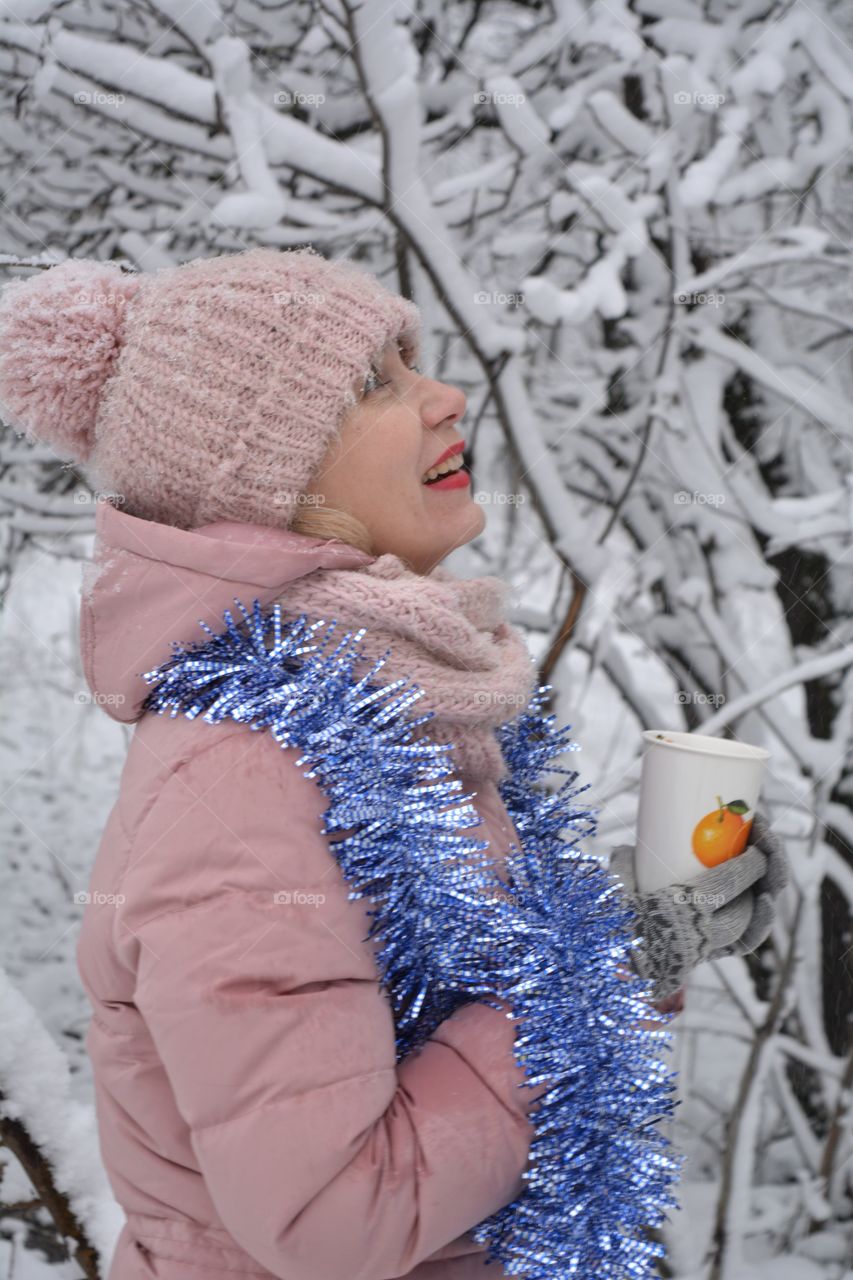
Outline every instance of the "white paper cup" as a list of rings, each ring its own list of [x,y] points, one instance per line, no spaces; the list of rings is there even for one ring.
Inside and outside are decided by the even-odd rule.
[[[659,729],[644,731],[645,748],[642,760],[635,863],[638,890],[646,892],[693,879],[704,870],[740,854],[746,847],[766,762],[771,754],[761,747],[708,735]]]

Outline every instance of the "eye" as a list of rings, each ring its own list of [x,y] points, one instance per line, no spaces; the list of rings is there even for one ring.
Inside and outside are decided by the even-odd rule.
[[[365,379],[363,386],[362,395],[367,395],[377,390],[382,387],[386,387],[392,384],[393,379],[382,379],[380,370],[375,365],[371,365],[370,369]],[[421,375],[423,371],[418,365],[408,364],[405,366],[411,371],[417,374]],[[403,358],[403,352],[398,345],[398,352]]]
[[[408,363],[406,358],[405,351],[403,344],[398,342],[397,345],[397,351],[407,368],[413,372],[414,372],[422,376],[423,372],[419,365]]]
[[[388,380],[384,381],[380,378],[379,371],[372,365],[365,379],[362,394],[364,395],[369,394],[381,387],[389,385]]]

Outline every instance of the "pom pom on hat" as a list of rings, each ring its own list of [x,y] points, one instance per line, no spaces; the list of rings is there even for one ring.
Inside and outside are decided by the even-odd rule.
[[[125,273],[114,263],[82,259],[66,261],[28,278],[8,282],[0,295],[0,406],[8,424],[35,440],[50,444],[60,455],[84,463],[91,454],[101,392],[114,367],[124,333],[126,305],[139,287],[141,277]]]

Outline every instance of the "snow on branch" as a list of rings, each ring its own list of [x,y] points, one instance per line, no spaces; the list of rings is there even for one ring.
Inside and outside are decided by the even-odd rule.
[[[125,1216],[114,1200],[101,1162],[94,1110],[73,1098],[67,1061],[23,995],[13,985],[4,970],[0,969],[0,1092],[0,1140],[16,1154],[61,1234],[75,1240],[75,1257],[88,1277],[99,1276],[98,1255],[104,1262],[110,1258]]]
[[[770,817],[796,833],[805,906],[795,919],[792,898],[762,954],[727,972],[722,997],[752,1012],[755,1074],[778,1099],[773,1117],[761,1116],[753,1085],[719,1102],[732,1124],[713,1173],[724,1182],[713,1245],[717,1275],[735,1275],[760,1215],[749,1196],[757,1182],[796,1188],[804,1159],[812,1188],[823,1161],[838,1170],[848,1148],[827,1151],[817,1121],[778,1064],[782,1058],[813,1074],[817,1108],[845,1134],[833,1063],[846,1062],[846,1022],[853,1005],[842,940],[853,895],[853,782],[850,757],[853,588],[850,575],[853,370],[846,358],[853,237],[847,161],[853,128],[853,26],[843,5],[814,0],[740,6],[695,0],[564,0],[554,5],[325,0],[318,6],[152,0],[118,10],[106,0],[9,0],[1,14],[0,280],[73,256],[95,256],[145,270],[259,244],[283,248],[312,241],[332,257],[358,259],[422,306],[427,373],[465,388],[476,481],[489,525],[470,551],[477,564],[516,583],[521,615],[545,620],[535,638],[561,714],[570,721],[581,691],[600,699],[586,726],[589,749],[614,768],[603,784],[615,828],[632,821],[639,728],[661,725],[743,737],[771,750]],[[71,511],[66,475],[39,452],[0,441],[1,595],[31,538],[86,527],[91,510]],[[698,1065],[715,1046],[695,1020]],[[838,1216],[840,1180],[833,1174],[826,1201]],[[787,1140],[768,1143],[765,1119]],[[818,902],[824,879],[838,891]]]

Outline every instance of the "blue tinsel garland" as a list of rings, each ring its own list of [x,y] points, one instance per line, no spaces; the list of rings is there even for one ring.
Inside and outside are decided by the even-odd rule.
[[[432,713],[413,718],[408,710],[424,692],[411,682],[374,683],[384,658],[358,680],[353,671],[365,631],[346,632],[332,652],[325,647],[338,622],[298,620],[282,627],[279,606],[264,613],[256,599],[251,614],[235,599],[244,619],[239,626],[226,609],[226,630],[197,645],[172,644],[176,655],[144,676],[154,687],[144,702],[147,709],[217,722],[229,717],[256,730],[268,728],[282,747],[296,747],[330,802],[324,816],[326,834],[357,828],[353,834],[328,843],[356,897],[373,902],[369,938],[378,938],[380,972],[395,1015],[398,1062],[419,1048],[445,1018],[471,1000],[510,1001],[518,1024],[514,1051],[531,1085],[553,1082],[530,1113],[533,1132],[523,1194],[473,1229],[472,1235],[508,1273],[536,1280],[640,1280],[653,1275],[664,1246],[644,1236],[644,1226],[661,1226],[667,1209],[679,1207],[668,1188],[679,1178],[682,1160],[656,1122],[673,1113],[674,1072],[667,1072],[658,1050],[671,1047],[670,1018],[649,1008],[650,983],[617,974],[634,942],[634,914],[617,882],[565,832],[595,832],[595,810],[575,805],[577,772],[555,767],[551,759],[578,746],[541,711],[548,685],[540,687],[525,710],[497,730],[509,773],[498,786],[522,845],[512,845],[502,884],[486,851],[489,844],[462,834],[481,819],[453,774],[452,746],[412,736]],[[552,793],[541,782],[546,771],[568,776]],[[657,1023],[654,1031],[637,1026],[642,1018]],[[323,626],[328,629],[319,644],[311,639]]]

